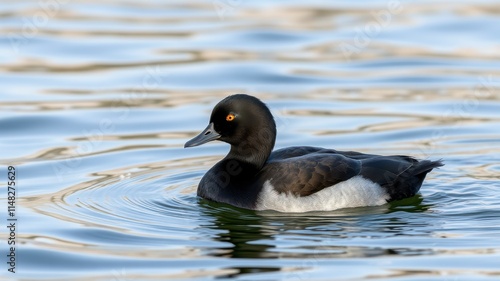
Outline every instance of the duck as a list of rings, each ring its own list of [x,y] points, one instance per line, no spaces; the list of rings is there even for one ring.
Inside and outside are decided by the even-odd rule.
[[[241,208],[259,211],[272,210],[280,212],[298,213],[316,211],[330,211],[347,208],[384,205],[389,202],[415,196],[419,190],[427,174],[435,168],[443,166],[442,161],[418,160],[410,156],[400,155],[385,156],[351,151],[343,151],[311,146],[296,146],[283,148],[273,151],[277,134],[276,124],[273,116],[266,104],[256,97],[244,94],[234,94],[223,99],[213,109],[207,127],[199,134],[185,143],[184,147],[194,147],[213,141],[221,141],[230,144],[229,153],[206,172],[199,182],[197,193],[199,197],[212,201],[229,204]]]

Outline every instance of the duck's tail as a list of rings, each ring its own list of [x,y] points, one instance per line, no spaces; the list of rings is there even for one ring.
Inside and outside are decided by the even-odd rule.
[[[428,173],[434,169],[439,167],[444,166],[443,159],[436,160],[438,161],[424,160],[420,161],[413,167],[412,172],[415,176],[419,178],[423,181],[427,173]]]
[[[412,157],[406,156],[390,156],[386,157],[375,157],[362,161],[362,166],[361,175],[377,183],[387,191],[390,196],[389,201],[397,200],[413,196],[418,192],[426,176],[432,169],[443,166],[442,160],[433,161],[429,160],[424,160],[420,161]]]
[[[413,165],[403,177],[401,177],[399,183],[402,188],[401,189],[407,191],[402,193],[405,196],[401,196],[401,193],[393,197],[393,199],[396,200],[415,195],[419,191],[426,176],[430,172],[435,168],[440,167],[444,165],[442,159],[435,161],[427,160],[423,160],[419,161]]]

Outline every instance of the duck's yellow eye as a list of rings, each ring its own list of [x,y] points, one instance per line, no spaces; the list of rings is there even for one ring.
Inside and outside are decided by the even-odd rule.
[[[235,119],[235,115],[231,113],[226,116],[226,121],[230,121],[229,122],[234,120]]]

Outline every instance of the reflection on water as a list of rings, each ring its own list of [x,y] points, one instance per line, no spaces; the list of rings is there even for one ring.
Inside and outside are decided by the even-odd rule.
[[[244,210],[235,210],[223,204],[204,202],[205,208],[201,211],[215,217],[215,221],[206,226],[218,230],[225,230],[215,238],[222,242],[229,242],[232,246],[229,252],[224,252],[219,256],[235,258],[296,258],[305,259],[328,258],[369,257],[397,254],[419,254],[419,249],[391,248],[387,249],[368,246],[351,246],[341,240],[346,238],[346,234],[355,230],[348,238],[388,238],[403,235],[409,236],[416,235],[427,235],[432,232],[429,224],[422,221],[416,222],[407,221],[398,214],[398,216],[389,216],[393,212],[422,212],[429,209],[429,206],[423,205],[421,195],[390,205],[365,208],[358,208],[343,210],[334,213],[330,212],[310,212],[306,214],[284,214],[272,211],[255,212]],[[415,227],[427,229],[418,234],[414,232]],[[432,249],[423,249],[422,251],[432,252]]]
[[[494,1],[472,1],[433,3],[426,1],[398,2],[398,9],[391,9],[387,1],[328,2],[210,1],[60,1],[46,9],[45,2],[24,0],[0,5],[0,129],[1,165],[15,165],[19,171],[19,191],[18,274],[6,278],[24,280],[129,280],[170,279],[311,280],[368,278],[410,280],[498,279],[500,275],[500,184],[500,130],[498,17],[500,10]],[[384,154],[409,154],[420,158],[443,159],[447,165],[431,173],[418,196],[383,206],[291,215],[269,211],[253,212],[196,198],[196,187],[203,174],[227,152],[228,146],[220,143],[184,151],[183,144],[205,126],[212,107],[225,96],[240,92],[256,95],[270,106],[279,128],[276,146],[309,145]]]

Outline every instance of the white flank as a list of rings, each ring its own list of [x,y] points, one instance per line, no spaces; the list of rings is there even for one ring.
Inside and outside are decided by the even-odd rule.
[[[386,203],[389,196],[381,187],[380,185],[360,176],[356,176],[348,180],[326,188],[309,196],[300,197],[290,194],[276,192],[269,180],[265,182],[257,203],[256,210],[274,210],[282,212],[297,212],[320,211],[329,211],[343,208],[382,205]]]

